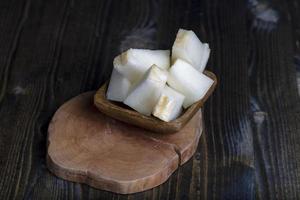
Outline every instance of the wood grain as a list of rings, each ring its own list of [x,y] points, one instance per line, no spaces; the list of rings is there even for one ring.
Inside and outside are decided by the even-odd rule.
[[[269,4],[268,8],[273,10],[278,15],[280,11],[280,18],[276,24],[276,30],[268,33],[268,29],[260,30],[257,28],[252,28],[249,33],[251,37],[250,44],[252,51],[252,61],[251,65],[252,71],[249,76],[251,86],[252,120],[252,124],[254,127],[254,141],[256,174],[259,191],[259,197],[262,199],[299,199],[300,183],[300,172],[298,167],[300,163],[300,159],[290,159],[297,157],[300,147],[294,142],[300,140],[299,134],[300,130],[298,125],[300,117],[300,98],[297,92],[296,69],[293,63],[293,45],[291,28],[291,24],[286,12],[288,11],[285,3],[279,4],[275,2],[274,4]],[[280,5],[284,10],[278,9],[276,5]]]
[[[51,121],[48,131],[48,142],[47,165],[50,171],[59,177],[68,180],[81,183],[85,183],[96,188],[123,194],[135,193],[150,189],[159,185],[166,181],[179,165],[184,163],[191,158],[197,147],[202,129],[198,123],[201,112],[196,114],[192,120],[180,131],[172,134],[161,136],[161,134],[147,131],[110,118],[97,110],[94,105],[93,100],[94,92],[89,92],[80,95],[70,100],[60,107]]]
[[[293,0],[249,0],[245,1],[233,0],[224,1],[210,0],[169,0],[161,1],[147,0],[142,2],[137,0],[112,1],[46,0],[1,0],[0,5],[0,73],[0,199],[173,199],[299,199],[300,184],[299,180],[300,166],[299,126],[300,114],[299,96],[296,89],[296,68],[300,50],[299,45],[299,0]],[[175,172],[163,185],[148,191],[132,195],[117,195],[80,184],[61,180],[49,173],[46,167],[46,148],[47,128],[54,113],[68,99],[86,91],[97,90],[109,77],[112,69],[111,60],[120,52],[131,47],[169,49],[179,27],[191,29],[204,41],[209,43],[212,50],[207,69],[214,72],[219,79],[219,86],[203,108],[205,130],[194,157]]]
[[[163,133],[174,133],[180,131],[192,118],[199,110],[203,106],[206,101],[212,94],[217,84],[217,77],[213,73],[206,70],[204,74],[211,78],[214,81],[212,85],[208,90],[204,97],[183,111],[183,113],[176,119],[169,122],[165,122],[153,116],[148,116],[141,114],[138,112],[121,103],[111,101],[106,98],[106,94],[108,83],[103,84],[97,91],[94,97],[94,103],[97,108],[103,113],[113,118],[148,130],[162,134]]]

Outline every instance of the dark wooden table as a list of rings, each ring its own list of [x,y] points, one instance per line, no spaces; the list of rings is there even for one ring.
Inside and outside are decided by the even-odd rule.
[[[0,0],[0,178],[0,199],[179,199],[300,199],[300,102],[297,75],[299,81],[300,63],[300,0],[276,0],[272,1],[252,0],[154,0],[150,1],[132,0],[64,0]],[[205,106],[204,111],[206,130],[200,141],[197,152],[189,162],[177,170],[166,183],[152,190],[127,196],[114,194],[57,178],[48,171],[45,164],[47,130],[49,122],[57,108],[70,98],[83,92],[97,89],[111,74],[113,57],[129,47],[169,49],[177,31],[181,27],[194,30],[203,41],[209,42],[212,52],[208,68],[218,76],[220,83],[216,91]]]

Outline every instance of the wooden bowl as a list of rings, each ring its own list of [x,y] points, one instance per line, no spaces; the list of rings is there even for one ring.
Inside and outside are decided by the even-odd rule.
[[[174,120],[169,122],[165,122],[153,116],[146,116],[134,110],[122,103],[113,101],[107,100],[106,96],[106,92],[108,84],[107,82],[98,90],[94,96],[94,103],[97,108],[103,113],[111,117],[130,124],[149,130],[159,133],[173,133],[178,131],[186,125],[188,121],[192,118],[203,105],[208,98],[214,90],[217,84],[217,79],[214,73],[206,70],[203,73],[212,79],[213,79],[214,83],[203,98],[192,105],[188,108],[184,110],[181,116]]]

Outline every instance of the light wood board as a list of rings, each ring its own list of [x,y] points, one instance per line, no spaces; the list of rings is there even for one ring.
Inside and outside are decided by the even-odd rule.
[[[202,126],[201,111],[195,115],[193,119],[179,132],[172,134],[160,134],[148,131],[116,120],[106,116],[97,110],[93,104],[93,98],[94,92],[89,92],[80,95],[72,99],[61,106],[55,114],[49,126],[48,133],[48,146],[47,165],[50,171],[59,177],[68,180],[76,182],[85,183],[96,188],[123,194],[135,193],[149,189],[159,185],[166,181],[171,174],[181,165],[188,161],[195,152],[202,130]]]

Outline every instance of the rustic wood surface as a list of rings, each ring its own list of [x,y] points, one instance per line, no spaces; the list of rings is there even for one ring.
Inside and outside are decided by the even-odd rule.
[[[147,0],[143,1],[137,0],[64,0],[0,0],[0,185],[0,199],[179,199],[300,199],[300,102],[297,84],[297,72],[300,68],[300,0],[229,0],[225,1],[215,0]],[[192,159],[176,171],[166,183],[152,190],[132,195],[119,195],[95,189],[85,185],[65,181],[52,175],[46,168],[46,147],[47,129],[51,118],[58,107],[72,97],[89,90],[95,90],[108,79],[112,68],[111,62],[115,55],[129,47],[170,48],[179,27],[193,29],[205,42],[209,42],[212,52],[207,68],[216,74],[219,79],[218,88],[204,106],[205,133],[201,137],[196,154]]]
[[[62,105],[55,114],[51,120],[48,130],[47,144],[48,148],[47,153],[47,166],[50,171],[61,178],[75,182],[85,183],[96,188],[117,193],[126,194],[139,192],[151,189],[165,182],[174,171],[181,165],[188,161],[196,151],[199,139],[203,130],[202,116],[200,111],[178,132],[170,134],[159,134],[113,119],[102,113],[96,108],[93,102],[95,91],[81,94],[73,98]]]
[[[94,103],[97,108],[103,113],[115,119],[149,130],[153,131],[160,134],[173,133],[180,131],[199,110],[204,104],[207,100],[212,94],[217,84],[217,79],[215,75],[211,72],[205,70],[204,74],[211,78],[214,82],[207,92],[203,98],[192,105],[187,109],[176,119],[169,122],[165,122],[153,116],[146,116],[138,112],[119,102],[109,101],[106,97],[107,86],[108,84],[107,82],[102,85],[97,91],[94,97]]]

